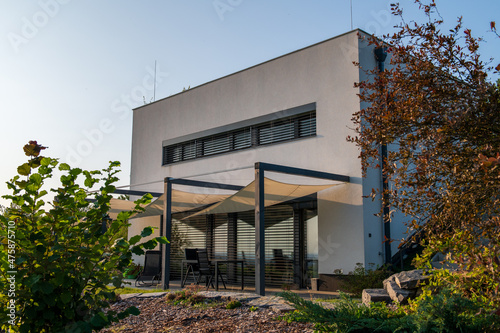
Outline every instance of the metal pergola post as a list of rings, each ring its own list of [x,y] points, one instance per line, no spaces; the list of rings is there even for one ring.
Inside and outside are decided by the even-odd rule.
[[[264,176],[264,169],[261,169],[259,163],[256,163],[255,168],[255,291],[257,294],[265,296],[265,217],[265,199]]]
[[[167,177],[165,180],[164,185],[165,201],[163,217],[163,224],[164,226],[163,231],[165,232],[165,236],[167,240],[171,240],[172,220],[171,212],[172,204],[172,185],[171,178]],[[170,260],[171,255],[170,246],[171,248],[170,242],[166,244],[162,245],[163,270],[162,275],[162,287],[164,290],[169,289],[170,275]]]

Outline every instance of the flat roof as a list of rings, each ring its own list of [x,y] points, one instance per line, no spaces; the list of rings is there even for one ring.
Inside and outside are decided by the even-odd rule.
[[[370,34],[361,29],[357,28],[336,36],[302,48],[285,54],[252,66],[246,68],[230,74],[209,81],[188,89],[150,103],[145,105],[144,105],[131,109],[135,111],[148,106],[179,95],[193,90],[212,83],[235,75],[262,65],[276,60],[290,55],[316,46],[330,41],[335,39],[355,32],[364,34],[370,36]]]

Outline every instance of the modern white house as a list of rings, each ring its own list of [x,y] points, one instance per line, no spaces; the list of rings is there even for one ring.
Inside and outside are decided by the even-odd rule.
[[[347,142],[346,138],[354,133],[351,115],[362,108],[354,83],[366,79],[364,72],[352,63],[358,61],[363,69],[378,67],[373,47],[358,35],[369,37],[363,31],[355,30],[184,91],[133,110],[132,160],[130,181],[132,190],[167,193],[157,204],[157,214],[133,219],[129,231],[130,238],[149,224],[173,239],[173,243],[164,249],[164,258],[169,266],[167,280],[177,278],[184,248],[206,248],[211,258],[244,260],[245,264],[245,283],[256,286],[256,291],[262,293],[267,285],[306,287],[309,278],[319,275],[353,271],[356,263],[381,265],[397,252],[398,241],[384,242],[388,229],[379,215],[381,203],[364,197],[382,184],[381,170],[372,170],[362,178],[360,152],[355,144]],[[390,239],[403,239],[407,227],[394,219],[390,224]],[[233,265],[228,265],[227,279],[240,280]]]

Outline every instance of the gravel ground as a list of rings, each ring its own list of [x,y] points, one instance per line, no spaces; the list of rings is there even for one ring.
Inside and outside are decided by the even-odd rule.
[[[312,332],[312,325],[307,323],[288,323],[277,319],[282,313],[275,312],[268,308],[260,308],[256,311],[250,311],[248,306],[243,303],[242,307],[229,310],[223,305],[212,307],[199,308],[179,305],[172,305],[167,302],[165,297],[143,298],[133,297],[113,304],[112,310],[119,311],[131,306],[136,306],[141,312],[139,316],[131,316],[102,331],[110,333],[132,332],[136,333],[149,332],[246,332]]]

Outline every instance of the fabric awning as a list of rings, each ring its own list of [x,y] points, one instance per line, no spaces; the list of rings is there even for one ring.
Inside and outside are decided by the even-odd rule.
[[[177,190],[172,190],[172,213],[175,213],[187,211],[225,200],[229,195],[204,194],[185,192]],[[144,207],[145,211],[132,216],[132,218],[139,218],[153,216],[159,216],[163,214],[164,205],[165,203],[165,193],[157,199]],[[117,199],[112,198],[110,202],[110,209],[108,213],[111,219],[116,219],[120,211],[130,211],[135,208],[135,204],[133,201]]]
[[[219,202],[230,196],[230,195],[207,194],[193,193],[176,190],[172,190],[172,213],[177,213],[191,210],[200,207]],[[163,215],[165,202],[165,193],[156,200],[145,207],[145,211],[132,217],[135,218]]]
[[[199,215],[248,211],[254,209],[255,201],[255,183],[254,181],[233,195],[223,194],[207,194],[193,193],[176,190],[172,190],[172,213],[184,212],[212,204],[212,206],[206,208],[196,213],[186,216],[183,220]],[[305,185],[285,183],[266,178],[264,179],[265,195],[265,206],[271,206],[283,202],[307,196],[312,194],[340,184],[316,185]],[[165,193],[156,200],[144,207],[145,211],[132,216],[132,218],[138,218],[163,215],[165,200]],[[134,202],[125,200],[111,199],[111,207],[109,214],[112,219],[116,218],[119,212],[126,210],[132,210],[135,206]]]
[[[117,199],[112,198],[110,201],[110,208],[108,212],[108,216],[109,215],[111,219],[115,220],[120,212],[125,211],[130,211],[134,209],[136,205],[133,201]]]
[[[341,184],[315,185],[304,185],[284,183],[267,178],[264,179],[265,202],[265,206],[271,206],[283,202],[303,197],[326,189]],[[182,220],[199,215],[206,214],[229,213],[253,210],[255,206],[255,180],[244,188],[220,202],[198,212],[186,217]]]

